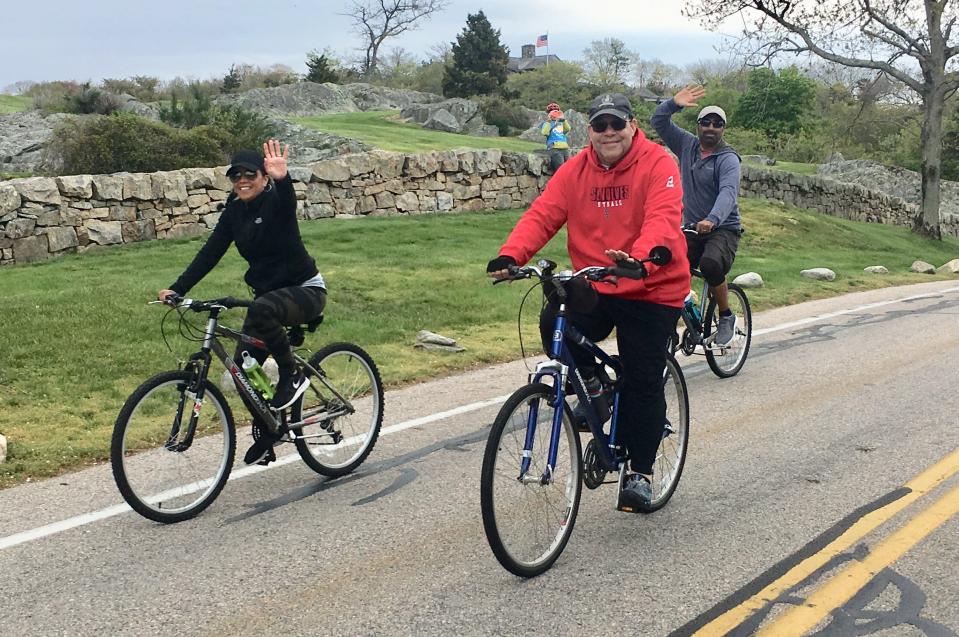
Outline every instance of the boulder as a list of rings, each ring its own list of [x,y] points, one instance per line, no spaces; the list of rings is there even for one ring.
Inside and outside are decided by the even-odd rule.
[[[761,288],[764,286],[764,282],[762,278],[758,273],[753,272],[749,272],[737,276],[733,281],[733,283],[743,288]]]
[[[936,273],[959,273],[959,259],[953,259],[936,269]]]
[[[57,183],[53,178],[41,177],[33,177],[35,178],[18,179],[10,182],[18,192],[23,201],[60,205],[62,201]]]
[[[10,213],[17,209],[21,204],[21,198],[19,193],[12,185],[0,183],[0,216]]]
[[[873,266],[869,266],[864,268],[864,272],[868,273],[877,274],[887,274],[889,273],[888,269],[883,266],[879,265],[875,265]]]
[[[813,268],[800,271],[800,275],[806,278],[824,281],[831,281],[835,280],[836,276],[835,272],[827,268]]]
[[[910,271],[918,273],[931,274],[936,274],[936,268],[932,264],[919,260],[915,260],[910,267]]]

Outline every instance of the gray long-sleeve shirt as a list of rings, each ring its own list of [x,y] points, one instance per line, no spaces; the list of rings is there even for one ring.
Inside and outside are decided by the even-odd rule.
[[[708,218],[716,227],[739,230],[741,225],[737,199],[741,177],[740,156],[724,142],[710,155],[701,158],[700,142],[698,137],[684,130],[672,122],[671,116],[682,109],[670,98],[659,105],[651,118],[652,126],[670,149],[679,159],[683,193],[683,223],[694,223]]]

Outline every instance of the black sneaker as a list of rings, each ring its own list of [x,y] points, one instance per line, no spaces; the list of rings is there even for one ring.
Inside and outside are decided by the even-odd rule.
[[[256,439],[244,456],[244,463],[248,465],[257,464],[266,465],[277,459],[273,447],[275,443],[278,439],[270,434],[261,433],[259,438]]]
[[[305,391],[309,385],[309,380],[301,371],[297,370],[293,375],[280,378],[276,388],[275,394],[271,402],[271,407],[277,411],[285,409],[294,403]]]
[[[648,509],[651,502],[651,484],[648,478],[641,474],[628,474],[625,478],[622,489],[619,495],[619,510],[631,512],[637,512]]]

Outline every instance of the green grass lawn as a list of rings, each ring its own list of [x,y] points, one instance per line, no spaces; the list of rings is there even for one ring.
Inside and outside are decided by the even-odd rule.
[[[819,164],[782,161],[778,161],[775,165],[766,167],[766,168],[809,175],[813,175],[817,173]]]
[[[322,116],[295,118],[296,123],[318,130],[361,140],[378,149],[401,152],[423,152],[448,150],[456,148],[472,148],[481,149],[494,148],[506,151],[529,152],[543,148],[542,144],[508,137],[476,137],[426,129],[419,125],[397,121],[399,111],[369,111],[365,112],[335,114]]]
[[[0,114],[5,114],[26,111],[32,106],[32,98],[24,96],[0,95]]]
[[[0,349],[0,430],[10,441],[8,461],[0,466],[0,488],[107,459],[113,422],[125,398],[140,382],[157,372],[175,367],[175,359],[196,350],[196,345],[179,337],[172,320],[164,327],[175,354],[168,352],[159,330],[166,308],[147,305],[157,290],[168,286],[195,254],[202,240],[152,242],[98,250],[43,263],[0,269],[0,298],[4,298],[4,345]],[[484,271],[519,216],[517,212],[307,221],[300,224],[304,240],[331,287],[326,323],[307,342],[314,349],[333,340],[355,341],[372,353],[387,383],[394,386],[519,356],[516,321],[521,297],[530,287],[524,282],[492,287]],[[946,278],[907,272],[917,257],[937,265],[959,256],[959,240],[927,241],[902,228],[851,222],[748,199],[741,202],[746,231],[732,275],[755,270],[765,278],[766,287],[748,293],[756,310],[863,289]],[[244,261],[232,250],[212,273],[190,293],[193,298],[249,294],[242,282]],[[412,348],[416,333],[423,328],[456,338],[467,350],[457,355]],[[536,296],[523,314],[524,343],[536,344]],[[839,274],[834,282],[817,282],[799,278],[801,268],[829,267]],[[562,233],[544,251],[543,255],[568,265]],[[865,275],[864,266],[884,264],[892,275]],[[227,322],[239,327],[241,315],[238,311]]]

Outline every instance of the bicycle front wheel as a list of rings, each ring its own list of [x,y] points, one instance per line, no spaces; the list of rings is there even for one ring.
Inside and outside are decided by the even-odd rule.
[[[141,515],[156,522],[173,523],[192,518],[212,503],[228,480],[235,454],[235,430],[231,411],[221,392],[207,380],[204,384],[202,401],[196,400],[194,372],[186,371],[170,371],[155,376],[138,387],[125,402],[115,423],[111,446],[111,462],[115,481],[126,502]]]
[[[735,284],[728,283],[728,297],[730,309],[736,316],[736,324],[733,337],[729,343],[723,346],[711,345],[705,348],[705,355],[710,368],[719,378],[726,378],[736,375],[744,365],[750,347],[752,330],[751,312],[747,296],[742,288]],[[719,312],[715,299],[711,298],[707,307],[705,319],[705,329],[704,338],[714,333],[718,329]]]
[[[494,421],[485,450],[481,476],[481,505],[484,528],[492,551],[503,567],[520,577],[530,577],[543,573],[552,565],[565,548],[576,520],[582,487],[582,457],[580,441],[564,402],[558,407],[563,410],[555,468],[547,465],[555,409],[553,389],[544,383],[522,387],[508,399]]]
[[[382,384],[378,370],[371,357],[360,347],[347,343],[334,343],[323,348],[310,359],[308,368],[304,370],[311,384],[293,407],[291,416],[296,448],[304,462],[315,471],[326,476],[336,477],[348,474],[361,464],[370,453],[378,437],[382,423],[384,398]]]
[[[663,435],[654,462],[650,506],[642,508],[640,512],[649,513],[661,508],[669,501],[678,485],[684,466],[688,446],[689,428],[689,404],[686,383],[680,367],[672,356],[668,357],[663,379],[666,404],[666,420]]]

